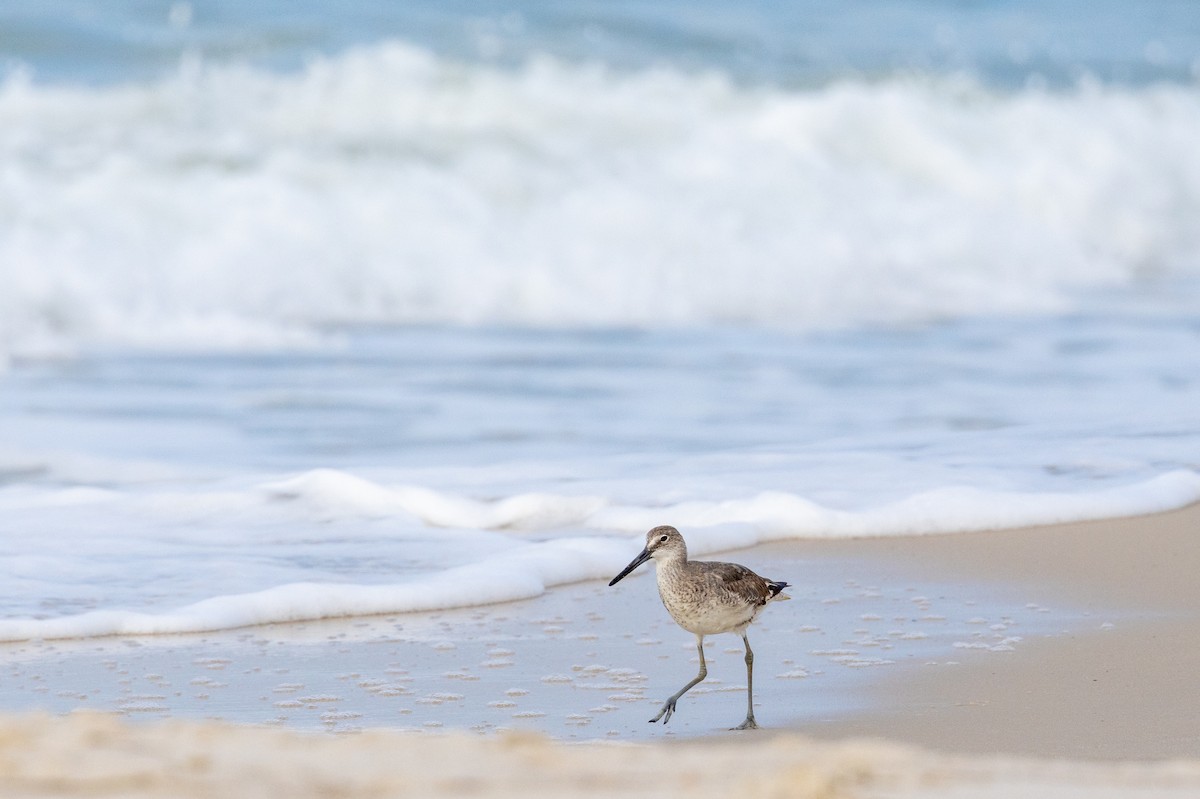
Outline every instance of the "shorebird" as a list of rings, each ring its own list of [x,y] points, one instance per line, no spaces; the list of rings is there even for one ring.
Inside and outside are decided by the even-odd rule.
[[[645,548],[608,584],[614,585],[647,560],[654,559],[657,563],[657,583],[662,602],[677,625],[696,635],[700,663],[699,674],[668,699],[650,723],[662,720],[665,726],[675,711],[678,698],[707,677],[703,642],[706,635],[730,632],[740,635],[744,643],[748,698],[746,720],[735,730],[756,729],[752,688],[753,654],[745,630],[766,604],[776,599],[786,600],[791,598],[781,593],[790,583],[767,580],[742,565],[724,562],[689,561],[684,538],[673,526],[658,526],[647,532]]]

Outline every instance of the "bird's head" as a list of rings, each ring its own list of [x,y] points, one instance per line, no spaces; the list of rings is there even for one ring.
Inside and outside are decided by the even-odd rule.
[[[609,582],[610,587],[615,584],[643,563],[652,558],[658,560],[687,559],[686,545],[682,536],[677,529],[671,526],[663,525],[649,530],[646,535],[646,543],[644,549],[615,577]]]

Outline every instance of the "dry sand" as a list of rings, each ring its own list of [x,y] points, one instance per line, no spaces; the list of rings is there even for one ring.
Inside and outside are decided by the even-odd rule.
[[[0,794],[9,799],[44,797],[174,797],[290,797],[588,797],[783,797],[822,799],[929,797],[1085,797],[1092,799],[1194,797],[1200,792],[1200,763],[1118,764],[1067,764],[1008,758],[969,758],[938,755],[899,745],[857,740],[827,745],[786,733],[758,739],[654,744],[563,744],[529,733],[504,733],[491,738],[370,732],[341,735],[306,734],[210,722],[161,722],[135,727],[108,716],[87,714],[63,719],[41,716],[6,720],[0,727]]]
[[[1200,792],[1200,764],[1193,762],[1146,764],[1073,764],[1004,758],[967,758],[933,754],[893,744],[864,741],[821,743],[789,734],[720,742],[693,741],[647,745],[614,743],[563,744],[530,733],[508,733],[486,739],[459,734],[444,737],[381,731],[341,735],[307,734],[216,723],[162,722],[144,726],[129,725],[110,717],[88,714],[68,718],[32,717],[9,719],[0,726],[0,794],[9,799],[41,797],[222,797],[444,797],[685,796],[691,798],[742,796],[819,799],[934,797],[948,799],[990,796],[1119,799],[1194,797]]]
[[[0,797],[477,796],[549,796],[1042,797],[1200,797],[1200,580],[1200,508],[1141,518],[961,536],[784,544],[757,548],[732,557],[798,583],[796,610],[764,617],[756,638],[759,721],[775,721],[773,732],[732,734],[721,731],[739,713],[737,653],[721,640],[709,665],[717,691],[690,697],[668,734],[641,717],[689,675],[688,640],[644,604],[653,588],[645,578],[622,600],[590,584],[552,592],[538,607],[558,616],[505,622],[504,608],[472,611],[483,658],[491,636],[510,636],[510,682],[521,674],[529,689],[515,703],[544,702],[553,715],[583,723],[586,713],[567,712],[596,702],[579,657],[601,658],[612,674],[645,674],[598,716],[611,738],[568,744],[567,723],[480,735],[462,721],[485,712],[492,670],[464,661],[469,646],[440,650],[428,634],[410,673],[426,687],[393,698],[368,677],[355,707],[446,713],[446,734],[372,730],[331,734],[187,719],[201,706],[220,717],[247,721],[245,711],[232,711],[262,686],[237,690],[242,681],[290,684],[306,661],[360,669],[414,654],[418,642],[346,633],[371,627],[362,620],[329,622],[308,631],[326,642],[315,649],[298,631],[248,632],[176,642],[92,641],[75,646],[35,644],[5,649],[6,685],[20,695],[57,712],[71,685],[93,695],[70,706],[124,712],[141,722],[94,712],[62,716],[11,714],[0,719]],[[420,702],[453,674],[464,689],[458,699],[424,709]],[[120,704],[143,695],[139,680],[152,680],[161,708]],[[843,646],[857,640],[855,656],[831,656],[819,648]],[[515,623],[538,624],[540,633],[512,639]],[[559,668],[572,682],[546,682],[537,675]],[[940,612],[910,618],[899,610],[911,604]],[[787,679],[796,666],[814,670],[808,679]],[[348,715],[342,707],[317,703],[326,715]],[[276,713],[279,696],[263,695],[262,705]],[[827,692],[843,698],[823,705],[815,700]],[[194,657],[225,647],[223,658]],[[1055,602],[1068,610],[1042,615]]]

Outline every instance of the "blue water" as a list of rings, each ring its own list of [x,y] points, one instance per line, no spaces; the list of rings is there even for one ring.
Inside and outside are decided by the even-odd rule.
[[[612,576],[640,531],[660,522],[680,525],[699,554],[790,537],[935,533],[1152,512],[1200,499],[1200,13],[1191,2],[1139,3],[449,3],[0,3],[0,576],[8,587],[0,638],[199,631],[274,621],[523,599],[563,584]]]
[[[444,56],[511,65],[538,53],[579,61],[598,61],[629,70],[661,63],[690,70],[720,70],[743,80],[784,85],[806,85],[851,77],[877,78],[899,72],[968,72],[991,84],[1017,88],[1032,80],[1065,87],[1086,76],[1107,82],[1195,81],[1200,53],[1200,13],[1189,0],[1005,2],[876,2],[872,0],[728,3],[667,1],[651,4],[628,2],[340,2],[108,2],[83,0],[0,3],[0,51],[8,62],[27,65],[42,80],[94,83],[150,79],[177,68],[181,60],[198,57],[220,63],[239,62],[274,69],[297,69],[316,54],[337,54],[351,47],[393,38],[416,43]]]

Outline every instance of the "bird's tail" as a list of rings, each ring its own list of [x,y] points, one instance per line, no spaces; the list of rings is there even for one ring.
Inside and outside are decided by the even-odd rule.
[[[782,581],[770,581],[767,586],[770,594],[768,601],[775,600],[788,600],[792,597],[781,593],[785,588],[789,587],[789,583]]]

